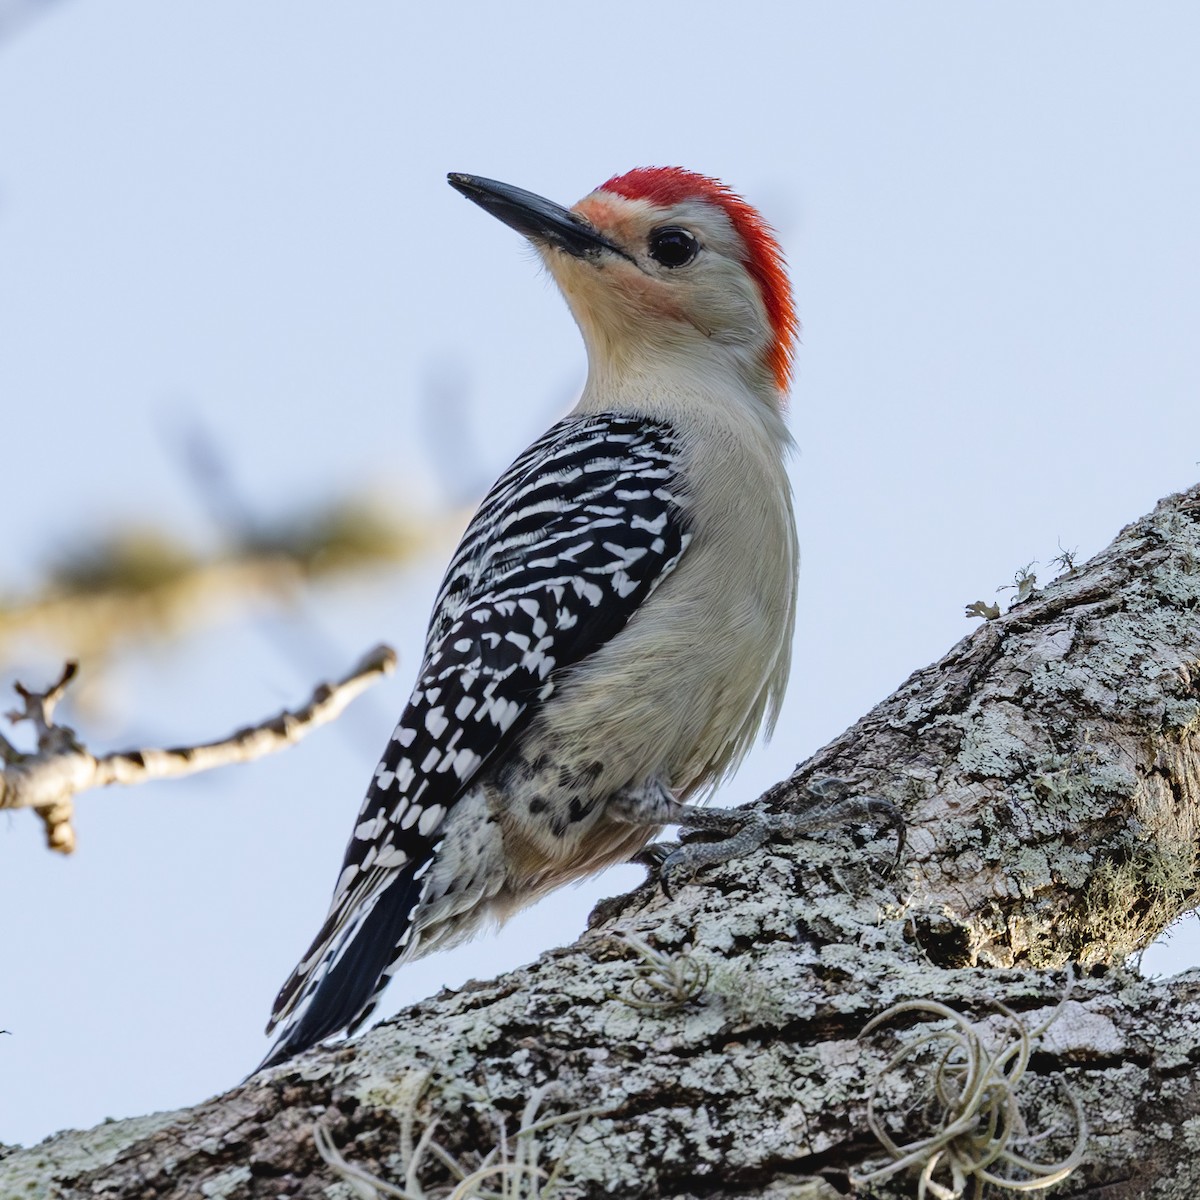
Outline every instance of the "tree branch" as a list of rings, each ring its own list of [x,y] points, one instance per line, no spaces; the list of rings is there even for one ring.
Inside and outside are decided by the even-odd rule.
[[[1200,1193],[1200,973],[1147,982],[1121,965],[1200,895],[1200,487],[1166,500],[1092,560],[974,631],[760,800],[771,811],[801,803],[812,779],[834,775],[905,810],[910,851],[891,873],[891,830],[835,830],[802,844],[768,844],[744,860],[712,868],[668,898],[649,885],[600,907],[590,933],[525,969],[425,1001],[354,1041],[307,1054],[196,1108],[63,1136],[0,1162],[0,1191],[110,1200],[350,1196],[348,1180],[385,1179],[396,1195],[476,1195],[540,1161],[563,1197],[826,1200],[847,1194],[852,1177],[873,1196],[963,1196],[1055,1185],[1055,1197],[1191,1199]]]
[[[31,691],[18,682],[15,687],[25,707],[7,714],[11,722],[30,721],[36,729],[37,752],[24,755],[0,735],[0,756],[5,764],[0,771],[0,809],[33,808],[45,823],[48,848],[65,854],[74,851],[73,798],[82,791],[114,784],[129,785],[193,774],[222,766],[248,762],[297,743],[320,726],[336,720],[356,697],[396,667],[396,654],[389,646],[375,646],[341,681],[318,684],[306,705],[241,729],[220,741],[163,749],[146,748],[115,752],[96,757],[79,742],[72,728],[54,723],[53,711],[76,673],[76,663],[68,663],[58,681],[44,692]]]

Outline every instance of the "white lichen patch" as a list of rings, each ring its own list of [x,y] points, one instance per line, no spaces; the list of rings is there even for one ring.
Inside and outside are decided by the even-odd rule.
[[[241,1189],[241,1185],[248,1183],[252,1177],[249,1167],[240,1164],[199,1185],[200,1195],[207,1200],[225,1200],[234,1195]]]
[[[1093,1011],[1078,1001],[1068,1000],[1061,1007],[1055,1020],[1048,1025],[1041,1037],[1041,1046],[1043,1050],[1062,1058],[1104,1058],[1125,1055],[1129,1050],[1128,1044],[1113,1021],[1105,1014]],[[1052,1015],[1053,1009],[1048,1008],[1040,1012],[1036,1011],[1026,1014],[1024,1019],[1033,1024],[1040,1024]]]
[[[109,1120],[87,1131],[63,1131],[28,1149],[19,1149],[3,1160],[3,1195],[38,1200],[55,1194],[54,1182],[109,1166],[128,1148],[186,1116],[186,1112],[179,1110],[122,1120]]]
[[[1024,766],[1039,740],[1037,733],[1029,726],[1021,709],[1008,701],[986,705],[973,713],[964,732],[962,744],[957,757],[957,766],[967,776],[1010,780],[1023,772]]]

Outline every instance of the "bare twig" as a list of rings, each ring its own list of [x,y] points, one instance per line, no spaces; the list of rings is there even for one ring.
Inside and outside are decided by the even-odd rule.
[[[53,711],[76,672],[76,665],[68,662],[59,681],[42,693],[15,684],[25,708],[7,714],[11,722],[30,720],[37,732],[37,752],[24,754],[0,736],[0,809],[32,807],[45,823],[48,847],[64,854],[74,851],[73,797],[84,790],[116,784],[128,785],[188,775],[222,766],[252,761],[298,742],[311,731],[338,718],[353,699],[395,668],[397,658],[390,646],[376,646],[341,681],[318,684],[305,706],[239,730],[221,741],[163,749],[145,748],[94,756],[78,740],[73,729],[53,722]]]

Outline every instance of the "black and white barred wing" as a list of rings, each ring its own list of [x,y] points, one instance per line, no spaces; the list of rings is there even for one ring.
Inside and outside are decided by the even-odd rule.
[[[677,563],[689,540],[678,492],[678,443],[668,426],[610,414],[566,418],[526,451],[494,486],[471,522],[449,566],[434,608],[419,681],[382,757],[363,804],[323,928],[278,996],[269,1029],[287,1022],[271,1061],[279,1061],[366,1016],[380,982],[396,959],[416,952],[412,919],[425,893],[448,811],[485,764],[496,757],[553,693],[558,672],[586,658],[616,634]]]

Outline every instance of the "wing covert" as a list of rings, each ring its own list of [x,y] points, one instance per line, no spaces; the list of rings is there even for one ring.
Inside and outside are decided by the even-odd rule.
[[[611,413],[560,420],[501,476],[469,523],[438,591],[418,682],[378,764],[351,837],[323,927],[278,996],[268,1032],[281,1021],[310,1023],[322,980],[336,975],[343,961],[376,961],[382,951],[401,953],[408,943],[446,815],[452,803],[552,694],[557,672],[581,661],[616,634],[678,562],[690,539],[678,486],[679,443],[670,426]],[[393,945],[367,955],[360,944],[371,930],[385,930]],[[341,979],[337,1016],[344,1016],[346,980]],[[403,886],[402,911],[396,911],[395,891]]]
[[[525,452],[497,482],[469,524],[439,589],[419,680],[377,768],[344,866],[390,865],[398,849],[406,860],[428,853],[449,803],[553,693],[555,673],[584,659],[616,634],[659,583],[673,570],[690,539],[677,485],[679,447],[670,427],[633,418],[606,414],[564,419]],[[367,844],[358,860],[355,842]]]
[[[347,849],[327,919],[320,933],[277,999],[272,1026],[310,1000],[325,975],[369,923],[364,915],[380,904],[393,879],[404,881],[409,920],[423,897],[419,883],[434,858],[447,811],[484,765],[494,758],[554,692],[556,673],[583,660],[615,635],[678,562],[690,540],[678,478],[679,443],[668,425],[614,414],[566,417],[522,454],[492,488],[465,531],[437,594],[418,682],[375,771]]]

